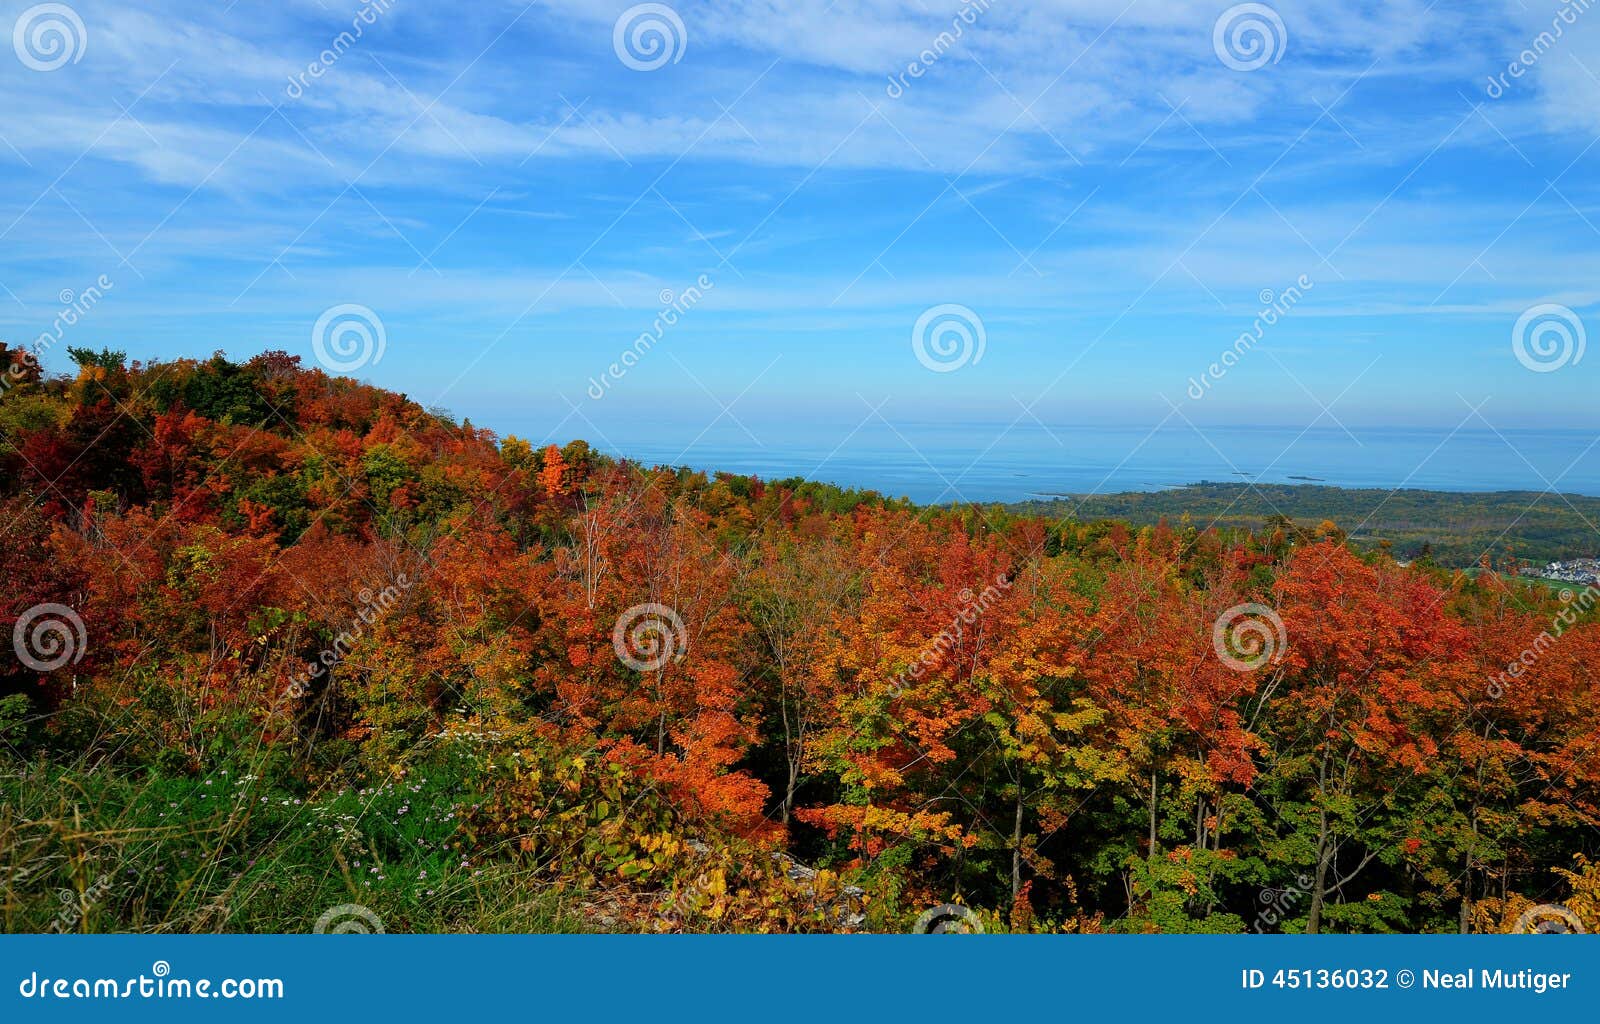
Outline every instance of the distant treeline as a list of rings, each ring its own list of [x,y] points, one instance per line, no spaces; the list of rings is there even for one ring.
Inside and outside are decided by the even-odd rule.
[[[1221,530],[1257,531],[1288,520],[1298,527],[1313,530],[1330,522],[1360,549],[1387,549],[1400,560],[1428,558],[1451,568],[1475,565],[1488,553],[1500,565],[1513,558],[1535,565],[1558,559],[1595,556],[1600,546],[1600,498],[1531,491],[1464,493],[1422,490],[1353,489],[1329,486],[1203,482],[1167,491],[1067,496],[1012,505],[1013,511],[1081,520],[1115,519],[1146,526],[1167,519],[1177,524],[1185,518],[1200,529],[1212,525]]]

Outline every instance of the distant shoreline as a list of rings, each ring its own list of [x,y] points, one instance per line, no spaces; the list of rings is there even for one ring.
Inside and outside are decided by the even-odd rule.
[[[1098,492],[1064,491],[1042,491],[1032,492],[1037,498],[1057,501],[1076,500],[1107,500],[1139,495],[1172,494],[1204,488],[1234,487],[1243,490],[1278,490],[1301,492],[1310,490],[1359,494],[1384,494],[1437,495],[1443,497],[1482,497],[1525,498],[1530,501],[1539,498],[1569,498],[1600,502],[1600,494],[1588,494],[1577,491],[1545,491],[1511,488],[1454,488],[1450,489],[1413,487],[1353,486],[1330,483],[1323,478],[1289,475],[1288,480],[1300,481],[1294,484],[1270,483],[1251,481],[1218,481],[1202,480],[1190,483],[1165,485],[1149,490],[1125,490]],[[1028,502],[991,502],[986,504],[1029,504]]]
[[[1080,521],[1115,520],[1138,526],[1185,522],[1195,527],[1257,531],[1284,517],[1300,528],[1318,529],[1329,523],[1359,548],[1384,548],[1403,561],[1429,557],[1442,565],[1461,568],[1478,565],[1486,554],[1497,564],[1538,564],[1575,558],[1593,558],[1600,550],[1600,537],[1590,524],[1600,522],[1600,497],[1528,490],[1461,491],[1414,488],[1354,488],[1323,484],[1267,484],[1205,481],[1156,491],[1128,491],[1105,494],[1043,493],[1036,499],[1003,505],[1014,512]]]
[[[906,498],[928,506],[955,502],[1004,503],[1092,494],[1171,491],[1219,480],[1258,486],[1320,486],[1386,492],[1392,488],[1465,493],[1538,492],[1551,483],[1562,492],[1600,497],[1600,446],[1584,433],[1524,432],[1513,437],[1487,432],[1363,434],[1359,442],[1339,432],[1282,433],[1263,430],[1166,431],[1154,432],[1113,428],[1058,431],[1024,425],[992,437],[960,426],[888,426],[874,422],[833,431],[752,423],[750,437],[731,427],[681,438],[610,436],[601,449],[622,458],[774,479],[804,478]]]

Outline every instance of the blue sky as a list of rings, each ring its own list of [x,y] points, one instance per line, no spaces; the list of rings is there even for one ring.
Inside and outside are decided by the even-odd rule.
[[[614,40],[628,3],[359,4],[340,0],[132,5],[79,0],[61,53],[26,32],[53,11],[0,3],[0,28],[19,25],[0,66],[0,338],[27,344],[102,274],[114,285],[61,343],[121,347],[137,358],[285,348],[313,360],[313,329],[326,309],[354,303],[383,324],[384,355],[354,373],[492,427],[564,437],[769,428],[812,440],[870,413],[947,421],[1154,424],[1174,414],[1199,425],[1456,425],[1475,414],[1494,427],[1596,427],[1600,352],[1534,373],[1512,348],[1523,312],[1555,304],[1600,338],[1600,11],[1536,2],[1243,5],[1270,59],[1257,69],[1216,30],[1230,4],[1187,0],[1008,3],[681,0],[631,15],[667,25],[660,68]],[[912,332],[926,309],[963,306],[982,324],[982,357],[941,373],[917,359]],[[711,286],[598,401],[585,392],[701,274]],[[1302,276],[1311,286],[1198,401],[1185,391]],[[1529,70],[1490,87],[1531,46]]]

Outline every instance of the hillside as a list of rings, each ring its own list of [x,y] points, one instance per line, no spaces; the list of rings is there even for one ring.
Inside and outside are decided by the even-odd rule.
[[[905,931],[933,905],[984,931],[1498,931],[1553,897],[1593,909],[1600,849],[1600,629],[1594,597],[1419,565],[1346,545],[1337,529],[1231,532],[976,509],[917,508],[866,492],[611,461],[577,440],[560,446],[504,437],[286,356],[131,364],[122,353],[73,350],[76,376],[51,378],[19,360],[0,399],[0,633],[14,638],[0,671],[0,854],[6,931],[308,931],[340,913],[396,931]]]

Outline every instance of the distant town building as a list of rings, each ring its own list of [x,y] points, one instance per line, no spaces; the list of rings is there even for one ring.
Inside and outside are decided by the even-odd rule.
[[[1569,560],[1552,562],[1542,568],[1525,568],[1520,570],[1520,575],[1529,577],[1553,580],[1584,585],[1600,585],[1600,559],[1586,558]]]

